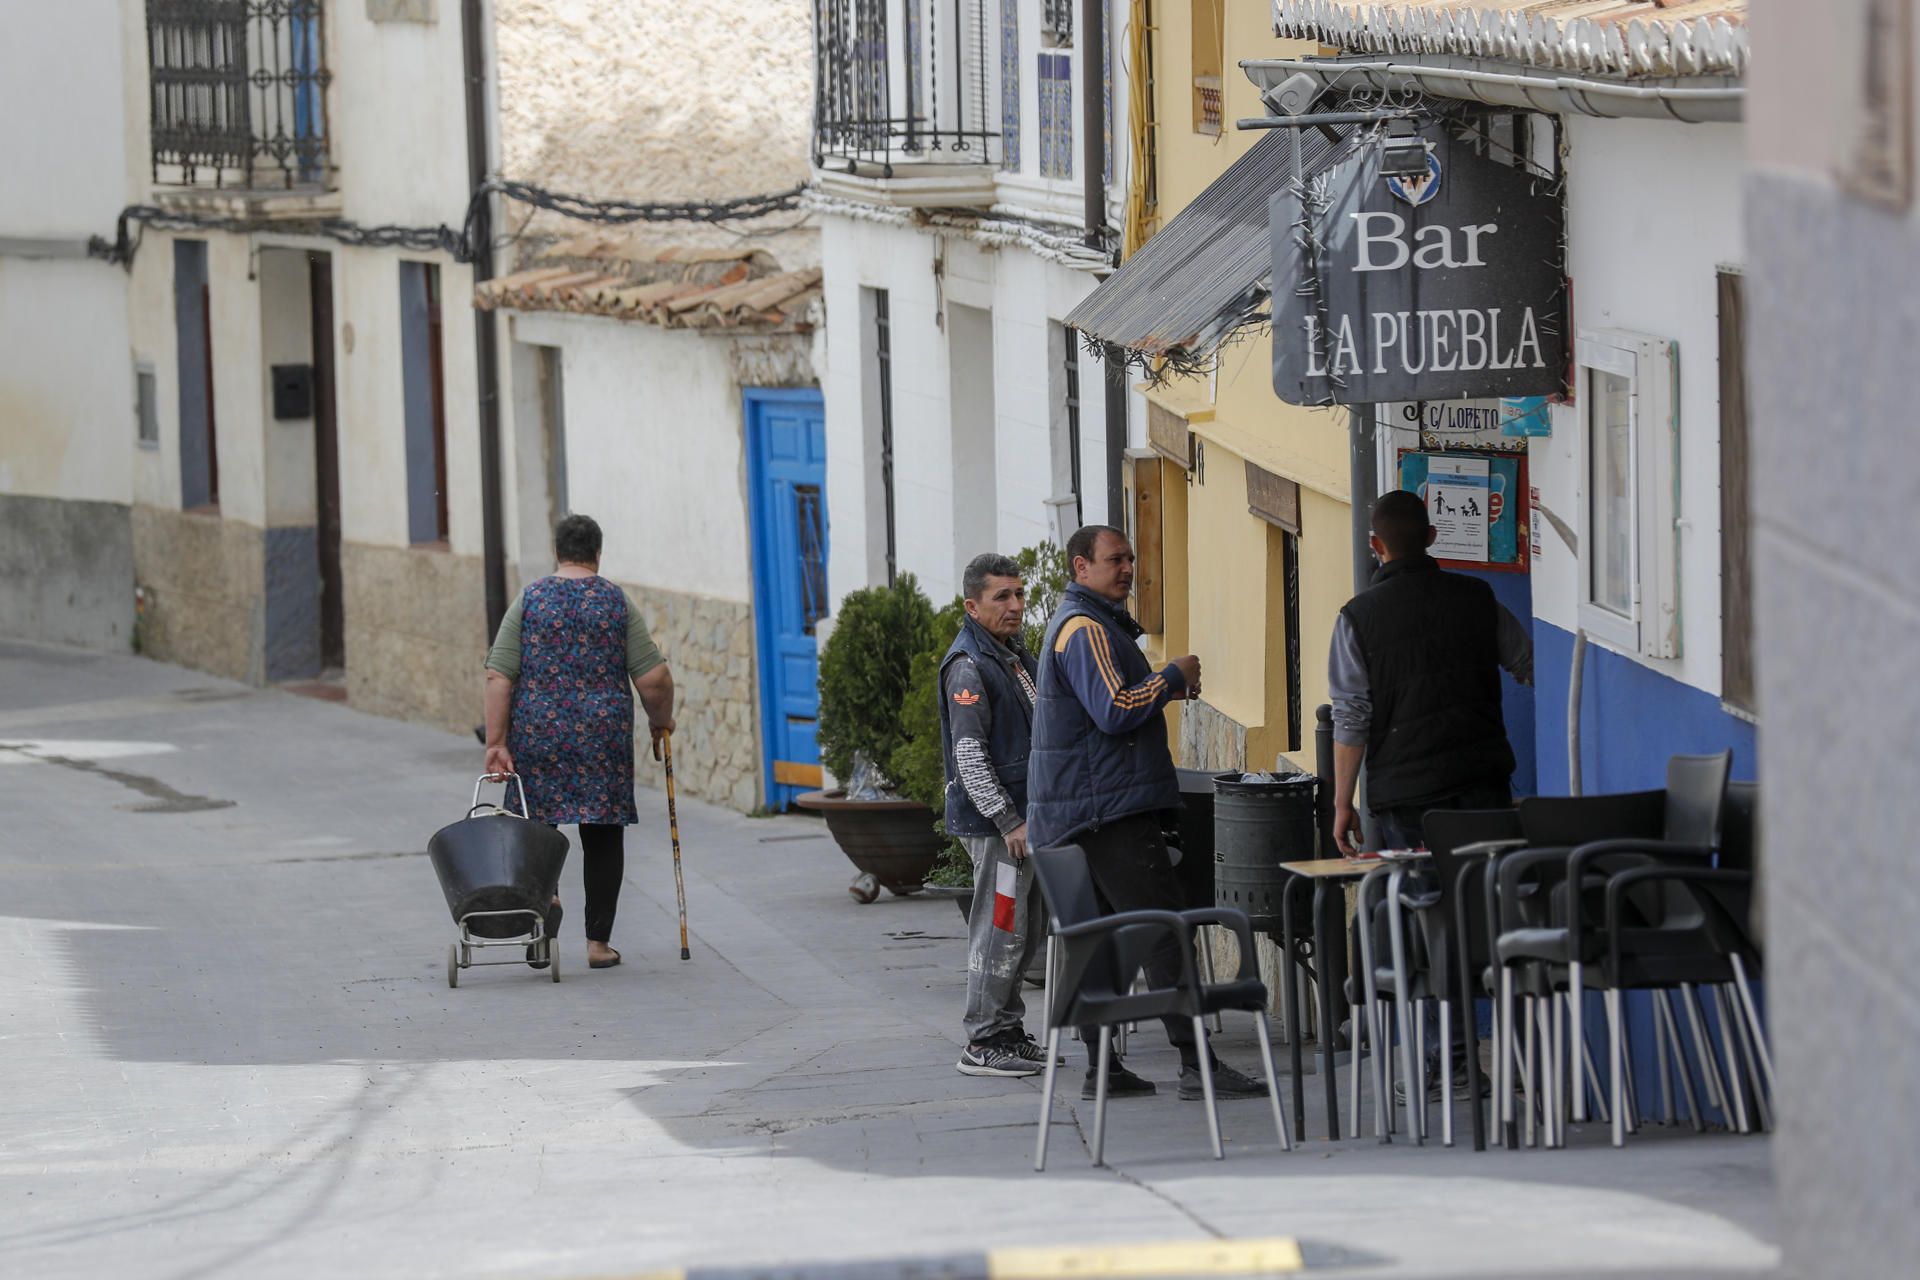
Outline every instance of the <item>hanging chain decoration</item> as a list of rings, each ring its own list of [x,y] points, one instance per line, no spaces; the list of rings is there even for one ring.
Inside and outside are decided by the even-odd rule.
[[[123,209],[117,219],[114,239],[90,237],[88,256],[130,268],[145,230],[251,232],[272,231],[284,234],[323,237],[348,246],[445,252],[460,264],[474,261],[477,222],[486,200],[494,194],[575,220],[605,225],[683,222],[716,223],[756,219],[800,208],[805,186],[729,199],[650,203],[624,200],[596,200],[577,195],[555,192],[524,182],[492,178],[473,193],[459,231],[444,224],[435,227],[365,226],[340,218],[298,219],[248,217],[168,209],[152,205],[134,205]]]

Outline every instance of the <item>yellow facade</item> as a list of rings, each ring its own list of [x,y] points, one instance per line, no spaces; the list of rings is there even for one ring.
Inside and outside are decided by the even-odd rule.
[[[1206,768],[1271,768],[1280,753],[1311,766],[1313,707],[1326,700],[1326,655],[1336,612],[1352,593],[1346,415],[1286,405],[1271,390],[1269,336],[1249,330],[1222,350],[1214,373],[1144,389],[1150,402],[1183,418],[1194,440],[1190,467],[1165,458],[1137,456],[1134,469],[1158,468],[1163,627],[1148,643],[1157,657],[1196,652],[1203,663],[1203,707],[1182,709],[1172,728],[1181,764]],[[1156,203],[1141,214],[1146,226],[1165,225],[1262,136],[1233,129],[1235,119],[1267,114],[1253,86],[1238,69],[1240,59],[1294,57],[1318,51],[1313,43],[1275,39],[1266,0],[1135,0],[1134,13],[1150,40],[1154,83],[1153,118],[1135,125],[1152,132],[1135,139],[1135,157],[1152,152]],[[1298,485],[1298,703],[1290,706],[1285,565],[1287,533],[1248,509],[1248,463]]]

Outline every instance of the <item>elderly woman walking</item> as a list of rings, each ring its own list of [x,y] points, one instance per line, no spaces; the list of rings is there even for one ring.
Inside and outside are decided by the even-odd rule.
[[[620,963],[620,954],[609,945],[624,870],[623,827],[637,821],[634,797],[633,693],[639,694],[655,743],[673,728],[674,680],[630,598],[620,587],[598,576],[603,534],[591,517],[571,514],[558,523],[554,537],[556,572],[528,585],[507,611],[485,663],[486,771],[520,775],[532,819],[556,826],[577,824],[582,855],[585,921],[589,967],[606,968]],[[551,920],[557,925],[560,905],[556,897]]]

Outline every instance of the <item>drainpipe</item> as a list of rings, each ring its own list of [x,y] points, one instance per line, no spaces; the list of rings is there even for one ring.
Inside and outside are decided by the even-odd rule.
[[[1350,485],[1353,588],[1356,594],[1370,586],[1375,566],[1370,544],[1370,510],[1378,494],[1378,468],[1374,430],[1374,406],[1365,404],[1350,406]]]
[[[491,641],[506,611],[506,584],[500,460],[499,375],[495,312],[476,308],[473,313],[479,414],[483,551],[487,637]],[[490,165],[489,117],[485,60],[486,32],[482,0],[461,0],[467,146],[470,188],[477,191],[488,181]],[[494,277],[491,238],[492,198],[478,202],[472,226],[472,273],[475,286]]]
[[[1101,249],[1106,242],[1105,131],[1103,78],[1108,38],[1104,21],[1104,0],[1080,0],[1083,201],[1086,246]],[[1124,465],[1128,403],[1125,363],[1111,353],[1105,360],[1105,391],[1107,522],[1125,528]]]

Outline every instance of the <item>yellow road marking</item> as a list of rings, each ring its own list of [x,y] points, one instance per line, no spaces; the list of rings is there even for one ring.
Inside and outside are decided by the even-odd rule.
[[[1297,1242],[1288,1236],[1262,1239],[1181,1242],[1091,1247],[1019,1248],[993,1250],[988,1254],[990,1280],[1116,1280],[1120,1278],[1246,1276],[1300,1271],[1304,1264]]]

